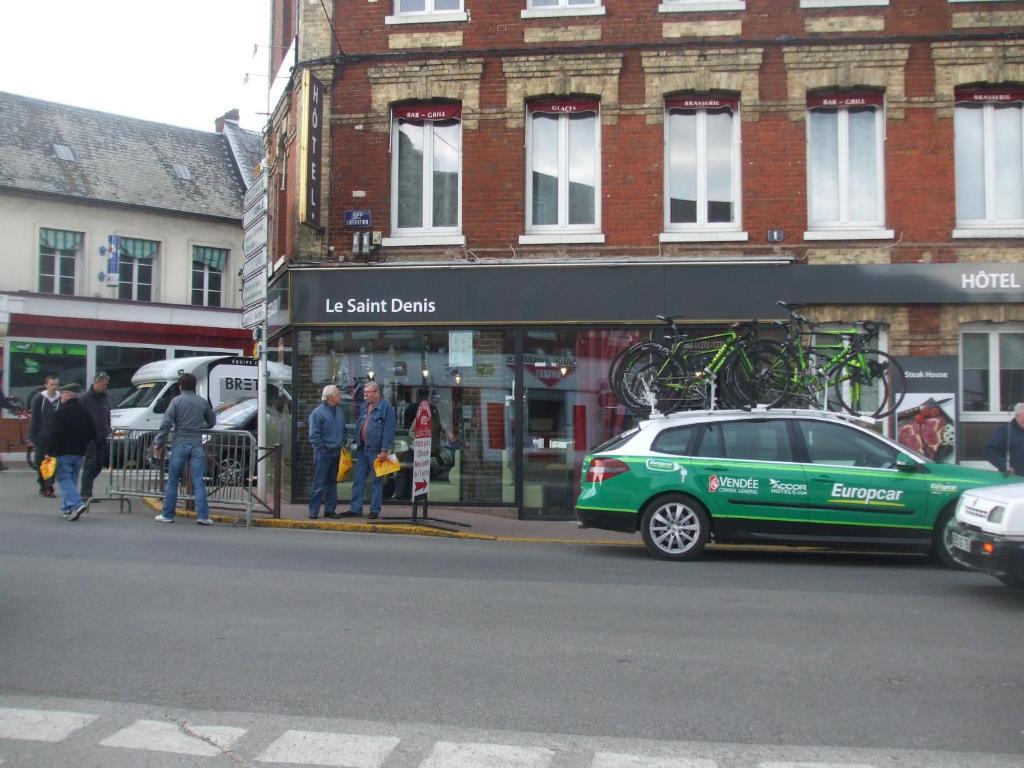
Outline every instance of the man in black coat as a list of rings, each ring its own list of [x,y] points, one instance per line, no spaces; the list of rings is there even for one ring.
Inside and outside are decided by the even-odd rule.
[[[93,419],[79,401],[80,385],[72,383],[62,385],[60,403],[54,417],[49,442],[49,454],[57,457],[56,479],[62,499],[62,514],[67,520],[76,521],[86,510],[87,504],[83,501],[78,491],[78,479],[88,445],[96,441],[96,431]]]
[[[984,449],[985,458],[1000,471],[1018,475],[1024,475],[1024,403],[1017,403],[1013,409],[1013,418],[995,430]]]
[[[83,500],[87,501],[93,496],[93,482],[107,464],[108,452],[108,440],[111,430],[111,407],[107,391],[110,379],[109,375],[104,372],[98,372],[90,389],[81,399],[81,404],[93,420],[96,432],[95,441],[87,446],[82,472],[80,494]]]
[[[48,437],[52,429],[52,420],[60,400],[60,394],[58,390],[59,380],[56,375],[47,375],[44,388],[33,396],[29,405],[31,419],[29,441],[34,450],[34,459],[37,470],[37,480],[40,495],[54,498],[54,478],[44,479],[38,470],[44,457],[49,454]]]

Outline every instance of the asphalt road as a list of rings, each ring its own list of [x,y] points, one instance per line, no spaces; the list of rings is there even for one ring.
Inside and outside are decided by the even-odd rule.
[[[382,535],[198,526],[187,520],[160,526],[140,503],[130,515],[104,505],[74,524],[59,519],[56,504],[35,496],[28,473],[8,472],[0,476],[0,697],[28,701],[53,697],[218,712],[266,713],[292,718],[332,718],[591,737],[740,744],[1024,754],[1024,596],[985,576],[939,569],[918,556],[715,551],[688,565],[656,562],[639,549],[501,543]]]

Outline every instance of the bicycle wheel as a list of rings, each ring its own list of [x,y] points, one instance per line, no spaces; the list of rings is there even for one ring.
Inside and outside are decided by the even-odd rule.
[[[894,412],[902,402],[906,387],[905,375],[901,365],[890,355],[875,349],[868,349],[850,360],[833,374],[833,387],[836,399],[846,411],[852,414],[865,414],[875,418],[882,418]]]
[[[711,407],[711,375],[703,369],[697,370],[682,366],[679,361],[672,358],[657,377],[656,386],[658,397],[658,409],[663,413],[669,413],[680,410],[706,409]]]
[[[744,408],[758,405],[772,407],[782,403],[792,389],[792,366],[781,345],[775,342],[765,340],[756,342],[748,347],[738,347],[728,363],[722,389],[724,403],[731,407]]]
[[[37,466],[34,460],[34,449],[30,448],[26,448],[25,460],[27,465],[32,469],[37,469]]]
[[[663,361],[669,357],[670,353],[669,349],[662,345],[655,342],[641,342],[631,346],[615,358],[610,366],[609,375],[609,388],[621,402],[626,403],[623,381],[635,375],[636,370],[656,361]]]
[[[616,383],[615,393],[621,402],[635,414],[646,416],[657,406],[659,395],[655,384],[659,374],[669,361],[666,350],[652,347],[623,360]]]

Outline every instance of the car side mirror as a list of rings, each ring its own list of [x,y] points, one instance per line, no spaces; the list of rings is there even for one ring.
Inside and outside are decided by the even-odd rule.
[[[896,457],[896,467],[899,471],[906,472],[913,472],[917,470],[918,466],[916,462],[908,455],[902,452],[899,452]]]

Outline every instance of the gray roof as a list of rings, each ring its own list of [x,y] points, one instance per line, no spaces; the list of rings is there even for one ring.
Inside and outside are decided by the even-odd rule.
[[[261,156],[260,135],[227,122],[225,134],[200,131],[59,104],[0,92],[0,188],[67,196],[84,200],[143,207],[202,216],[239,219],[246,185],[251,183],[252,169]],[[60,160],[54,145],[69,147],[76,160]],[[190,181],[179,178],[174,165],[186,167]]]

